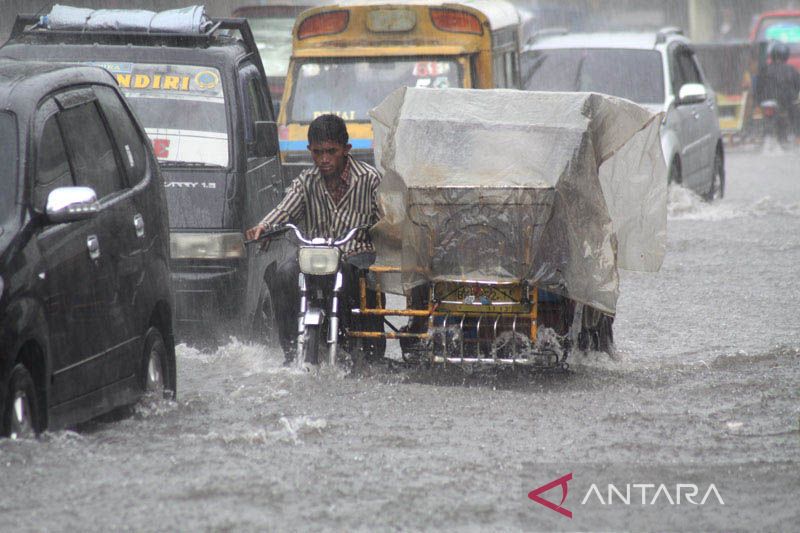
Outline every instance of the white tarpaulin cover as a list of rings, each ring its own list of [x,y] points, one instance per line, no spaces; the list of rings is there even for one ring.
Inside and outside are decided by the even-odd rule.
[[[88,31],[145,31],[155,33],[201,33],[207,30],[211,22],[205,13],[204,6],[192,6],[164,11],[158,13],[146,10],[108,9],[101,9],[97,10],[67,6],[55,4],[49,14],[42,17],[42,25],[51,30]]]
[[[384,290],[401,293],[429,280],[497,281],[527,280],[579,302],[614,314],[618,293],[618,267],[631,270],[658,271],[665,253],[667,180],[659,137],[660,117],[629,101],[594,93],[552,93],[505,90],[424,89],[400,88],[371,111],[376,159],[384,174],[379,193],[385,216],[373,231],[379,264],[403,266],[402,276],[382,279]]]

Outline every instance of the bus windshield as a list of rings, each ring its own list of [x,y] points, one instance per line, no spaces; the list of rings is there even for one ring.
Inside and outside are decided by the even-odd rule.
[[[382,101],[389,93],[401,86],[438,88],[463,87],[462,67],[455,58],[376,58],[370,59],[325,61],[311,60],[297,64],[294,74],[293,92],[287,115],[289,122],[308,123],[318,116],[327,113],[334,113],[351,122],[369,122],[368,111]]]
[[[104,62],[96,64],[105,68],[113,74],[127,100],[142,124],[153,145],[155,155],[161,163],[185,163],[227,167],[229,162],[227,109],[219,71],[215,68],[200,66]]]

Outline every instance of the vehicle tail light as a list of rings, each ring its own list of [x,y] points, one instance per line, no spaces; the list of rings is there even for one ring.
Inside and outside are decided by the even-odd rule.
[[[279,140],[285,141],[289,140],[289,130],[287,126],[285,125],[279,125],[278,128]]]
[[[310,16],[303,20],[300,24],[297,34],[300,40],[310,37],[340,33],[346,29],[349,19],[349,13],[346,11],[329,11]]]
[[[469,33],[479,35],[483,35],[483,29],[480,21],[477,16],[464,11],[452,9],[437,9],[430,9],[431,18],[435,27],[440,30],[463,33]]]

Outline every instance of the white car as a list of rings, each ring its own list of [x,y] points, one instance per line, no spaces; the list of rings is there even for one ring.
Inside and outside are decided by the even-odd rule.
[[[713,91],[707,81],[689,40],[675,27],[656,32],[646,33],[575,33],[543,32],[529,41],[522,56],[521,65],[523,89],[535,91],[575,91],[598,92],[629,99],[656,112],[665,112],[661,129],[661,142],[670,181],[684,185],[710,201],[723,196],[725,187],[724,152]]]

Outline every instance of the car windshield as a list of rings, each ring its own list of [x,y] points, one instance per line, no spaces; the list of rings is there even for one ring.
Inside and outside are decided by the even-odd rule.
[[[120,87],[151,140],[155,154],[160,162],[188,163],[227,167],[229,162],[227,109],[219,71],[214,68],[199,66],[104,62],[95,64],[104,67],[115,76]]]
[[[292,49],[292,31],[295,20],[294,16],[277,18],[248,18],[260,54],[266,75],[270,77],[286,77]]]
[[[762,20],[760,24],[757,38],[761,41],[767,41],[774,40],[786,43],[789,47],[792,54],[800,54],[800,17],[767,17]]]
[[[289,122],[308,123],[321,114],[334,113],[349,121],[369,122],[368,111],[382,101],[389,93],[401,86],[443,88],[463,86],[460,64],[454,59],[403,58],[399,59],[349,60],[319,62],[313,61],[298,64],[294,73],[293,93],[288,114]]]
[[[640,104],[656,104],[663,103],[665,96],[661,57],[658,51],[619,49],[542,49],[525,54],[522,65],[524,89],[535,91],[578,91],[597,92],[625,98]]]
[[[17,152],[17,134],[15,118],[9,112],[0,112],[0,233],[12,218],[16,210],[15,205],[17,193],[17,170],[16,165],[18,157]]]

